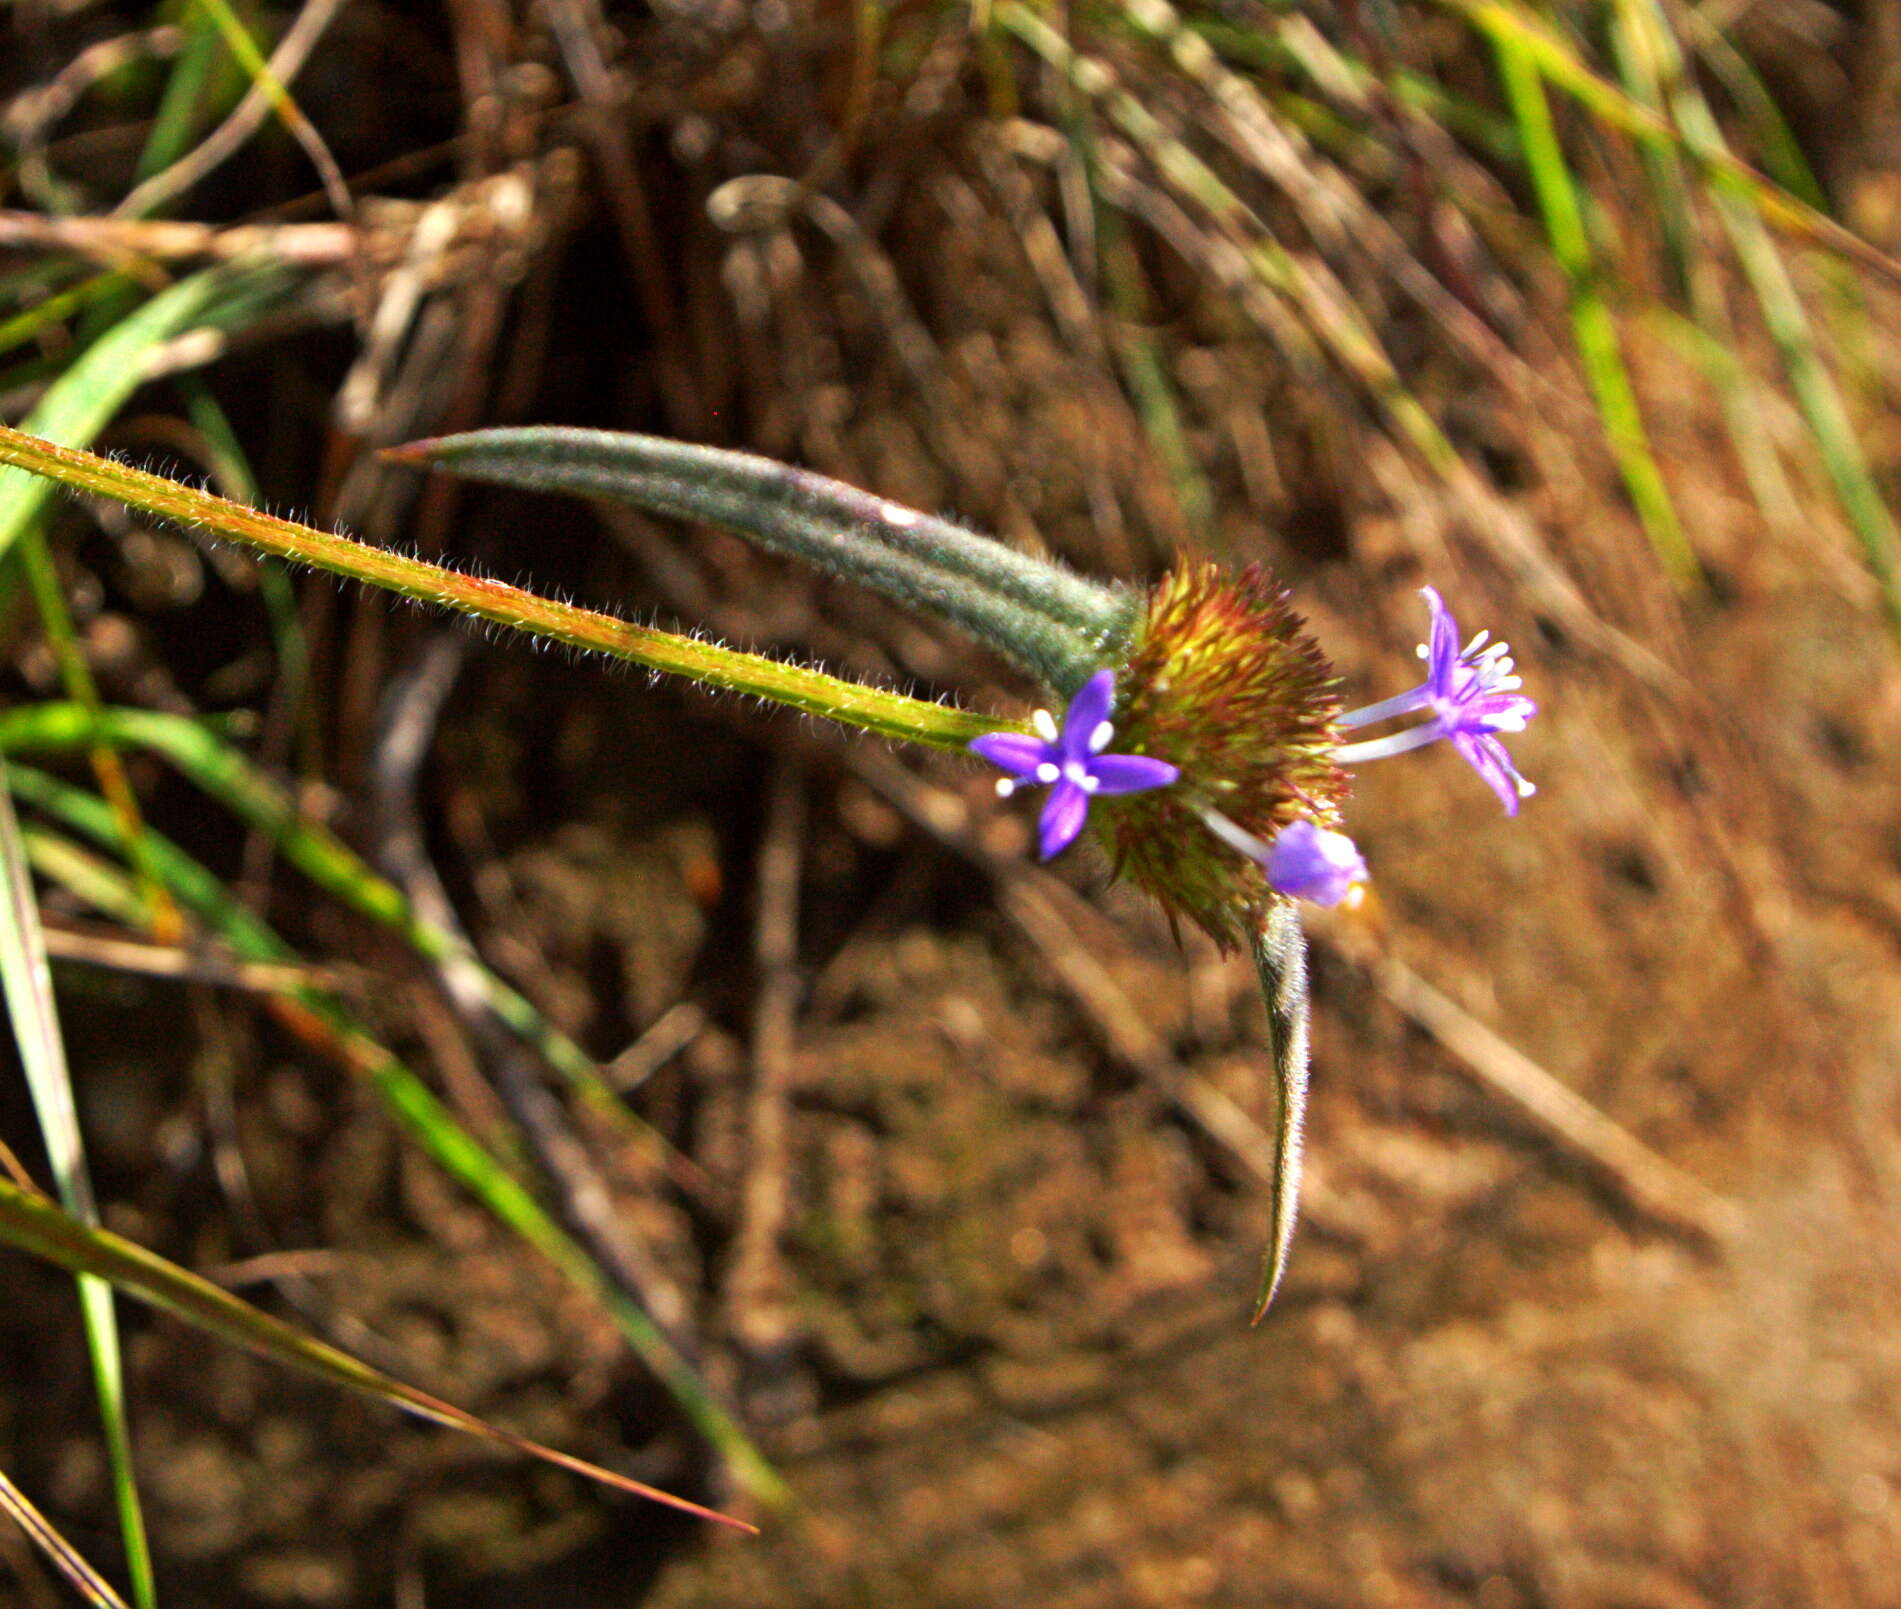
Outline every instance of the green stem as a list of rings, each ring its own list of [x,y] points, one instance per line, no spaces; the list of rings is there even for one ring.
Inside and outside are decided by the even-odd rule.
[[[681,676],[713,689],[747,694],[876,734],[948,750],[962,750],[973,737],[1011,725],[983,715],[849,682],[818,671],[639,625],[534,594],[502,582],[465,574],[283,519],[96,455],[63,447],[0,425],[0,464],[15,466],[73,488],[108,497],[188,528],[215,534],[287,561],[310,566],[519,631]]]

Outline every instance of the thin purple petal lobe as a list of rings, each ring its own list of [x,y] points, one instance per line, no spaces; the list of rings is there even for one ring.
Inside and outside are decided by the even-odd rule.
[[[1067,758],[1084,759],[1090,754],[1090,739],[1098,727],[1109,718],[1114,698],[1114,674],[1106,668],[1095,672],[1071,700],[1062,722],[1060,743]]]
[[[1059,728],[1049,713],[1038,711],[1034,723],[1037,735],[1001,732],[972,739],[969,749],[1007,774],[997,787],[1006,796],[1019,785],[1052,787],[1039,822],[1039,851],[1046,861],[1068,847],[1082,831],[1092,797],[1127,794],[1172,785],[1180,776],[1177,766],[1147,756],[1104,753],[1113,738],[1114,674],[1107,667],[1093,674],[1070,702]]]
[[[1038,832],[1040,858],[1047,862],[1068,847],[1080,833],[1086,820],[1091,795],[1080,785],[1066,777],[1055,783],[1041,813]]]
[[[1049,745],[1031,735],[1012,733],[995,733],[978,737],[969,744],[971,750],[993,765],[1019,779],[1031,779],[1039,765],[1049,758]]]
[[[1179,769],[1170,763],[1143,756],[1106,754],[1095,757],[1089,764],[1088,772],[1097,785],[1093,791],[1101,795],[1127,794],[1171,785],[1179,779]]]

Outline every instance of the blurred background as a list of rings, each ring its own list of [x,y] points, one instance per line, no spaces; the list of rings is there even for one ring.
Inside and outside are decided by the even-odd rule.
[[[756,1518],[761,1538],[730,1537],[341,1396],[122,1303],[131,1440],[166,1605],[1269,1605],[1623,1609],[1894,1604],[1901,1557],[1900,1445],[1901,689],[1894,507],[1901,222],[1901,9],[1839,0],[977,0],[450,0],[444,5],[7,0],[0,18],[0,417],[359,536],[596,606],[1011,713],[1035,693],[957,637],[702,528],[418,476],[375,448],[480,424],[565,423],[647,431],[790,459],[1102,575],[1146,583],[1187,553],[1272,566],[1361,703],[1411,684],[1425,582],[1512,645],[1542,713],[1513,751],[1541,791],[1513,821],[1449,752],[1367,770],[1347,814],[1376,879],[1367,908],[1314,921],[1316,1077],[1305,1215],[1287,1287],[1251,1331],[1274,1107],[1253,972],[1117,888],[1088,845],[1045,874],[978,769],[551,653],[69,497],[5,525],[3,715],[90,701],[160,713],[235,755],[236,794],[172,747],[17,752],[13,783],[45,919],[77,1105],[107,1224],[384,1367],[514,1429]],[[112,1483],[71,1280],[9,1252],[0,1307],[0,1465],[107,1575],[124,1582]],[[349,1036],[313,1024],[302,989],[413,1072],[574,1237],[582,1273],[554,1265],[432,1162]],[[373,866],[451,923],[620,1096],[577,1098],[414,942],[351,905]],[[672,1392],[634,1352],[602,1292],[651,1313],[685,1361]],[[74,1599],[9,1526],[0,1597],[37,1608]],[[209,904],[168,895],[137,845],[162,835],[209,869]],[[49,1178],[23,1079],[0,1076],[0,1138]],[[362,860],[313,883],[298,823],[331,828]],[[768,1503],[737,1437],[791,1486],[793,1508]],[[246,782],[293,799],[295,819],[240,808]],[[125,830],[85,841],[85,802],[106,801]]]

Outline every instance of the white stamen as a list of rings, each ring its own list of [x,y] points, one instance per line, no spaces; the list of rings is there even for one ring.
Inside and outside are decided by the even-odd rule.
[[[995,785],[996,792],[1000,798],[1010,798],[1015,791],[1018,785],[1017,781],[1008,777],[998,779]]]
[[[1072,782],[1086,787],[1091,780],[1086,768],[1081,762],[1075,761],[1066,762],[1062,773]]]
[[[1046,785],[1055,783],[1062,773],[1055,763],[1045,762],[1036,767],[1035,778],[1038,783]]]
[[[1520,798],[1529,798],[1537,792],[1536,786],[1522,777],[1514,777],[1514,785]]]
[[[1049,710],[1037,709],[1031,717],[1031,725],[1036,734],[1046,742],[1055,743],[1060,735],[1054,718]]]
[[[1489,629],[1481,629],[1470,640],[1463,651],[1462,657],[1471,658],[1485,643],[1489,637]]]
[[[1100,779],[1090,774],[1085,774],[1076,780],[1087,794],[1095,794],[1100,786]]]
[[[1105,720],[1100,722],[1090,735],[1088,746],[1091,753],[1101,753],[1114,737],[1114,727],[1112,722]]]
[[[1416,656],[1422,660],[1427,660],[1430,656],[1430,648],[1428,644],[1423,643],[1416,646]]]

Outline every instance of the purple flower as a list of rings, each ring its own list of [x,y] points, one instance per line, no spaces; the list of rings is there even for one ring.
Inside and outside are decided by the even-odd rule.
[[[1032,721],[1036,735],[1001,732],[978,737],[968,745],[972,751],[1009,774],[996,784],[999,795],[1006,797],[1024,785],[1047,785],[1052,789],[1039,820],[1040,857],[1047,861],[1069,846],[1081,832],[1092,797],[1131,793],[1170,785],[1180,777],[1177,766],[1144,756],[1103,753],[1115,732],[1109,716],[1114,700],[1114,673],[1106,667],[1092,675],[1070,702],[1059,730],[1049,711],[1037,710]]]
[[[1539,706],[1517,690],[1522,687],[1505,642],[1487,643],[1489,633],[1481,630],[1461,651],[1456,622],[1435,588],[1422,588],[1431,612],[1430,640],[1418,650],[1427,663],[1427,679],[1420,687],[1340,717],[1340,726],[1350,729],[1429,708],[1431,719],[1388,737],[1345,745],[1334,754],[1341,763],[1351,765],[1407,751],[1445,738],[1498,795],[1507,813],[1516,815],[1520,801],[1536,791],[1517,771],[1497,734],[1522,731]]]
[[[1365,861],[1350,837],[1304,818],[1291,823],[1268,843],[1245,830],[1217,811],[1205,808],[1201,813],[1204,823],[1223,841],[1261,866],[1271,887],[1277,892],[1324,906],[1333,906],[1349,900],[1355,888],[1367,881],[1369,874]]]
[[[1335,906],[1347,898],[1355,886],[1365,882],[1369,874],[1364,860],[1351,838],[1302,818],[1283,829],[1274,839],[1263,865],[1269,884],[1279,892],[1325,906]]]

